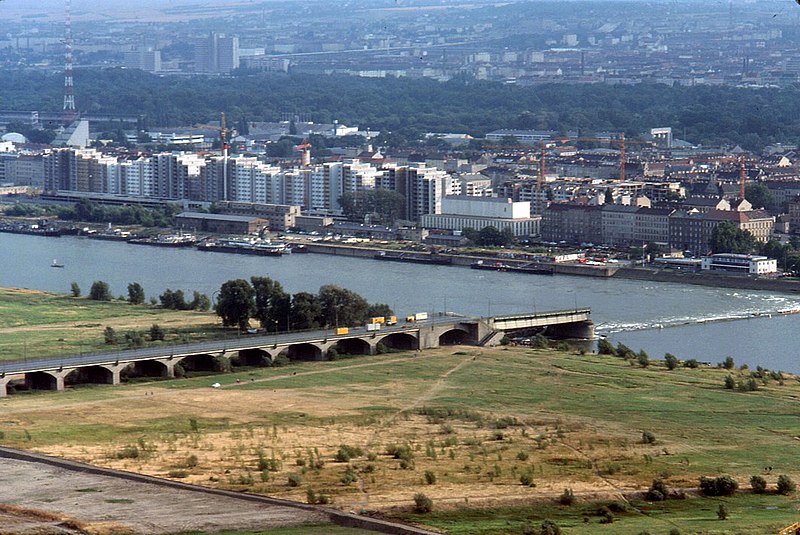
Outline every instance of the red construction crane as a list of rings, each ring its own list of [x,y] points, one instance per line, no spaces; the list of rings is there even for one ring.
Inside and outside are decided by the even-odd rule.
[[[612,143],[619,143],[619,181],[625,181],[625,159],[626,158],[625,149],[626,143],[631,144],[654,145],[654,141],[646,140],[626,139],[624,132],[620,132],[617,138],[586,138],[582,137],[578,138],[564,138],[560,140],[563,144],[577,141],[581,141],[612,144]]]
[[[296,146],[295,145],[295,150],[300,151],[300,162],[302,167],[306,167],[310,166],[311,160],[311,155],[310,150],[312,146],[308,139],[304,139],[302,143]]]

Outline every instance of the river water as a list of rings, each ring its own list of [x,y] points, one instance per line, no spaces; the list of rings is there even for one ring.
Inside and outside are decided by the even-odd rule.
[[[322,284],[334,284],[351,289],[373,302],[387,303],[400,315],[417,312],[453,311],[470,315],[495,315],[590,306],[598,334],[659,358],[666,352],[703,361],[718,362],[730,355],[739,363],[800,373],[800,359],[794,349],[800,347],[800,314],[780,315],[781,310],[800,309],[800,296],[764,292],[615,279],[563,276],[547,276],[472,270],[457,267],[410,264],[314,254],[297,254],[280,257],[259,257],[198,251],[194,249],[171,249],[74,237],[53,238],[0,233],[0,287],[20,287],[67,293],[73,280],[87,293],[93,280],[107,281],[114,295],[126,295],[129,282],[140,282],[148,297],[159,295],[165,289],[183,289],[189,299],[194,289],[212,296],[225,280],[262,275],[278,280],[288,292],[317,291]],[[54,259],[66,267],[51,268]]]

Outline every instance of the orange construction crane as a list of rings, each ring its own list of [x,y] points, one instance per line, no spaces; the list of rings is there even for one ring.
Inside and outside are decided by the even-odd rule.
[[[229,144],[230,138],[236,135],[236,130],[227,128],[225,113],[221,111],[220,118],[220,124],[219,126],[207,124],[203,125],[195,125],[193,129],[212,129],[218,131],[221,145],[223,161],[223,185],[222,200],[227,200],[228,192],[228,168]]]
[[[625,166],[626,156],[625,151],[626,143],[631,144],[654,145],[653,141],[646,140],[628,139],[626,140],[624,132],[620,132],[617,138],[587,138],[583,137],[575,138],[564,138],[560,140],[563,144],[574,142],[579,142],[581,141],[611,144],[615,142],[619,144],[619,181],[625,181]]]

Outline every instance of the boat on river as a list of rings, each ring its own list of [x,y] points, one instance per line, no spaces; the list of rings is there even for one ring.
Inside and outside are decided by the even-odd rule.
[[[445,265],[452,265],[452,257],[433,254],[398,252],[382,251],[374,255],[373,259],[380,260],[402,262],[422,264]]]
[[[154,246],[178,248],[179,247],[189,247],[195,245],[198,241],[197,237],[191,234],[175,234],[161,235],[150,237],[136,238],[128,240],[128,243],[144,245],[150,245]]]
[[[231,238],[205,241],[197,245],[197,250],[204,251],[221,252],[262,256],[280,256],[290,253],[291,250],[286,243],[274,243],[268,240],[264,240],[256,238],[242,239],[244,238]]]

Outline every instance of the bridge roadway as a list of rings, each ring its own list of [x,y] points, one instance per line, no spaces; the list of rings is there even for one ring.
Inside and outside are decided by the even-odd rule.
[[[393,326],[382,325],[380,330],[368,331],[366,326],[350,328],[347,334],[338,335],[332,330],[305,331],[273,334],[243,334],[235,338],[176,345],[167,345],[136,349],[0,362],[0,397],[7,396],[9,383],[24,383],[27,389],[63,390],[66,382],[120,384],[123,369],[135,375],[173,377],[178,364],[188,370],[219,371],[221,360],[223,369],[233,357],[241,365],[263,365],[284,353],[291,359],[324,360],[332,348],[344,353],[376,354],[380,343],[394,349],[417,350],[455,344],[496,345],[508,331],[547,327],[558,336],[589,338],[593,335],[588,309],[571,310],[489,318],[467,317],[452,313],[440,313],[420,322],[399,323]]]

